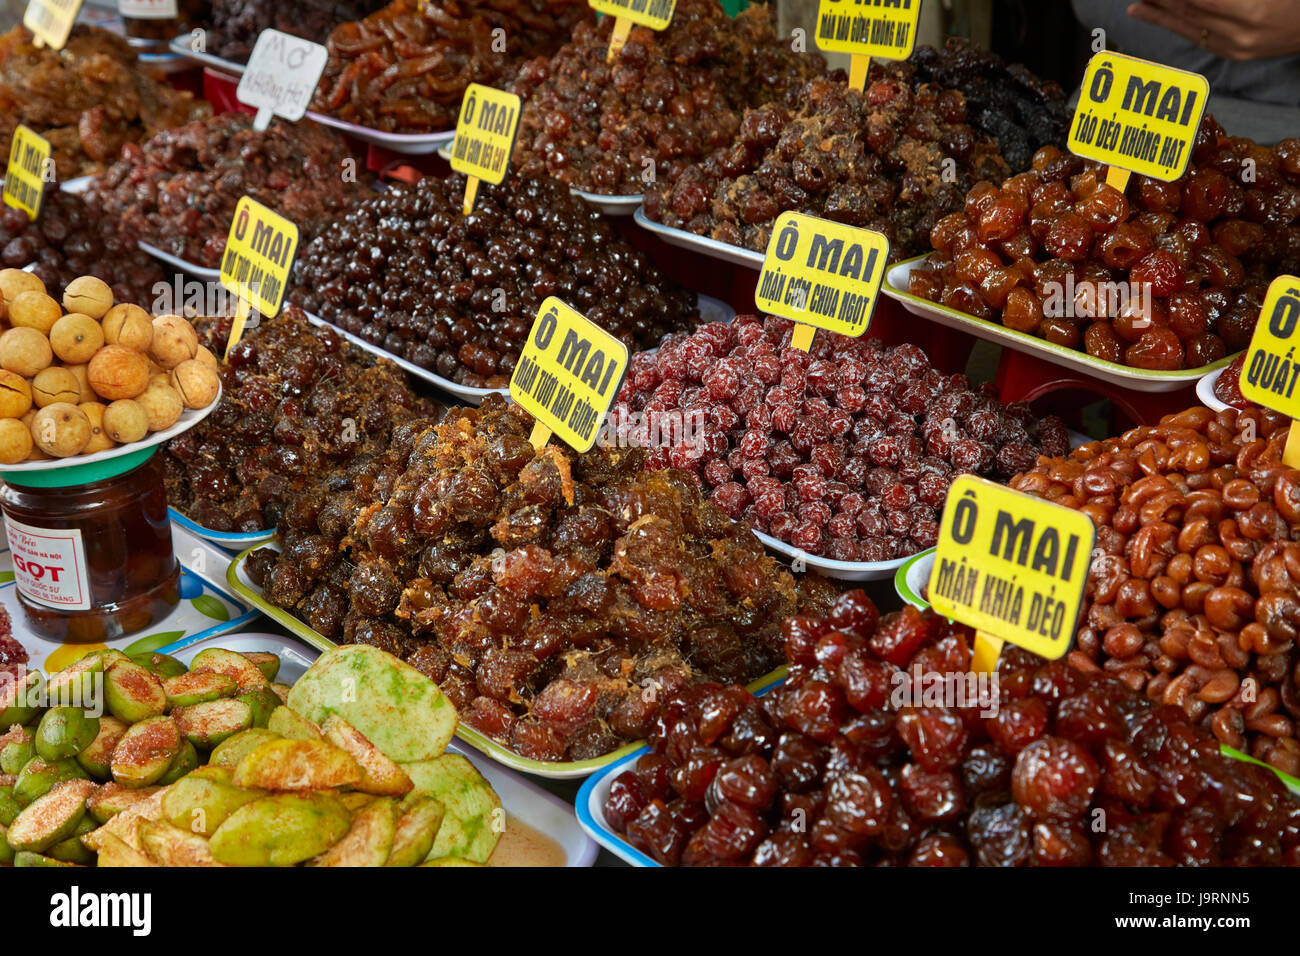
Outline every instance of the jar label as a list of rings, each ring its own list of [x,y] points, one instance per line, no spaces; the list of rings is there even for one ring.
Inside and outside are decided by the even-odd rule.
[[[6,533],[12,555],[16,586],[20,593],[35,603],[63,610],[89,610],[91,606],[88,576],[82,533],[80,529],[50,529],[31,527],[6,518]]]
[[[118,11],[121,16],[140,19],[173,19],[179,17],[177,0],[118,0]]]

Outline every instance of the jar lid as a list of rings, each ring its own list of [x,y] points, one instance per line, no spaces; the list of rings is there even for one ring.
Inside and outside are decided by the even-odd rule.
[[[46,470],[7,473],[0,470],[0,479],[11,485],[40,488],[68,487],[89,484],[117,477],[147,462],[156,451],[156,447],[148,447],[132,453],[101,461]]]

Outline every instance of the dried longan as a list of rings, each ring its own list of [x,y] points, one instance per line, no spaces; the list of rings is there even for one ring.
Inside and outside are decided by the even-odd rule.
[[[80,388],[79,404],[98,401],[99,396],[94,391],[90,384],[88,374],[88,366],[84,364],[65,366],[68,371],[72,373],[77,380]]]
[[[75,375],[63,367],[53,366],[39,372],[31,382],[32,399],[39,408],[44,408],[57,403],[76,404],[80,403],[80,385]]]
[[[183,361],[194,358],[197,354],[198,344],[197,334],[191,324],[182,317],[175,315],[162,315],[153,320],[153,337],[149,354],[164,370],[171,370]]]
[[[137,442],[144,438],[149,430],[149,422],[146,410],[135,400],[118,400],[110,404],[103,413],[102,426],[104,432],[112,441],[122,444]]]
[[[21,294],[28,291],[33,291],[45,293],[46,289],[42,280],[37,276],[19,269],[7,268],[0,271],[0,299],[4,299],[0,306],[0,318],[7,317],[7,303],[11,302]]]
[[[69,313],[56,321],[48,334],[53,352],[62,361],[70,365],[81,365],[87,363],[105,343],[105,337],[100,325],[94,318],[82,313]]]
[[[204,346],[200,345],[197,350],[196,359],[214,368],[219,368],[218,360],[210,350]]]
[[[153,335],[153,325],[149,314],[143,309],[136,305],[124,303],[115,306],[103,317],[102,326],[104,339],[107,344],[116,344],[147,353],[152,343]]]
[[[32,395],[30,386],[22,376],[10,371],[0,371],[0,418],[9,419],[17,419],[26,414],[32,406]]]
[[[134,399],[143,409],[148,419],[148,429],[153,432],[163,431],[176,423],[183,411],[183,404],[180,394],[169,385],[156,385]]]
[[[180,395],[185,406],[192,409],[204,409],[215,400],[220,390],[220,377],[216,369],[197,359],[192,359],[181,363],[172,372],[171,383]]]
[[[26,425],[16,418],[0,419],[0,464],[15,464],[25,461],[32,452],[33,442],[31,433]]]
[[[103,280],[93,276],[83,276],[73,280],[65,289],[62,301],[67,312],[78,312],[89,316],[94,319],[100,319],[115,305],[111,289]]]
[[[112,401],[139,396],[148,386],[148,360],[144,354],[120,345],[107,345],[100,349],[89,362],[87,371],[90,384],[99,397]]]
[[[29,291],[21,294],[7,304],[9,321],[12,326],[30,328],[39,332],[43,335],[48,335],[54,325],[64,314],[58,302],[43,292]]]
[[[56,403],[40,410],[33,419],[31,427],[34,442],[43,452],[57,458],[67,458],[79,454],[90,442],[91,432],[89,419],[77,406],[69,403]]]
[[[92,402],[79,403],[78,408],[85,414],[90,423],[91,429],[91,438],[83,452],[87,454],[108,450],[115,446],[115,442],[105,433],[103,426],[103,418],[107,407],[99,402]]]
[[[53,360],[53,353],[48,340],[45,335],[33,328],[11,328],[0,336],[0,367],[26,378],[32,378],[41,370],[50,366]]]
[[[30,437],[32,434],[32,428],[35,417],[40,410],[33,406],[27,413],[22,416],[20,420],[23,425],[28,431]],[[27,457],[27,461],[33,461],[50,460],[52,457],[46,454],[33,442],[31,449]]]

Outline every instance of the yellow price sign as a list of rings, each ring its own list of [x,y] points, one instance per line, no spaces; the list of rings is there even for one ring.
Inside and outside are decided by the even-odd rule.
[[[954,479],[948,494],[927,594],[936,612],[973,627],[986,646],[993,644],[992,663],[1003,639],[1051,660],[1063,656],[1071,644],[1082,604],[1096,535],[1092,521],[1085,513],[1057,505],[967,474]],[[976,660],[987,668],[977,639]]]
[[[478,184],[482,180],[494,185],[502,182],[506,175],[516,139],[521,113],[521,101],[517,95],[479,84],[470,84],[464,96],[457,124],[450,162],[452,169],[468,177],[463,211],[466,216],[472,211]]]
[[[510,381],[510,397],[538,420],[532,441],[540,449],[552,432],[581,454],[595,445],[602,423],[621,386],[629,364],[628,347],[553,295],[542,303]]]
[[[615,18],[606,60],[614,61],[625,44],[631,28],[634,24],[644,26],[657,31],[662,31],[670,25],[675,11],[676,0],[588,0],[589,6],[599,13]]]
[[[909,58],[914,50],[922,0],[890,0],[864,3],[860,0],[820,0],[815,35],[818,47],[824,51],[852,54],[850,84],[858,91],[863,91],[871,58],[898,60]]]
[[[24,16],[23,25],[34,34],[36,46],[47,45],[56,50],[62,49],[65,45],[82,6],[82,0],[29,0]]]
[[[1283,275],[1274,279],[1270,285],[1245,358],[1240,379],[1240,390],[1246,399],[1295,419],[1300,417],[1300,357],[1296,352],[1300,339],[1300,277]],[[1285,465],[1300,468],[1300,423],[1293,422],[1284,457]]]
[[[26,212],[30,219],[35,220],[39,213],[46,184],[54,180],[54,169],[51,157],[51,147],[49,142],[24,125],[18,125],[13,135],[3,188],[3,200],[6,205]]]
[[[221,260],[220,284],[239,299],[239,310],[227,346],[227,354],[242,336],[250,308],[269,318],[277,315],[282,304],[300,237],[297,225],[245,195],[238,202]]]
[[[880,233],[793,212],[784,212],[775,221],[755,295],[757,308],[797,322],[793,345],[806,351],[810,348],[815,330],[819,328],[857,338],[867,330],[876,302],[889,255],[889,240]]]
[[[1102,162],[1123,173],[1108,177],[1107,182],[1122,190],[1131,171],[1167,182],[1181,178],[1187,167],[1210,92],[1204,76],[1116,53],[1104,52],[1095,55],[1088,63],[1068,139],[1069,150],[1084,158]]]

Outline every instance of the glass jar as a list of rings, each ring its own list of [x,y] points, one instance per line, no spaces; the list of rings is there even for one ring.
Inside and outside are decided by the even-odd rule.
[[[171,40],[199,25],[206,17],[207,4],[201,0],[118,0],[118,10],[123,20],[125,33],[130,44],[142,53],[160,54],[169,52],[168,45]]]
[[[45,637],[68,643],[98,643],[140,631],[163,619],[180,600],[180,568],[174,552],[161,463],[153,448],[97,464],[50,471],[6,473],[0,494],[18,596],[31,628]]]

